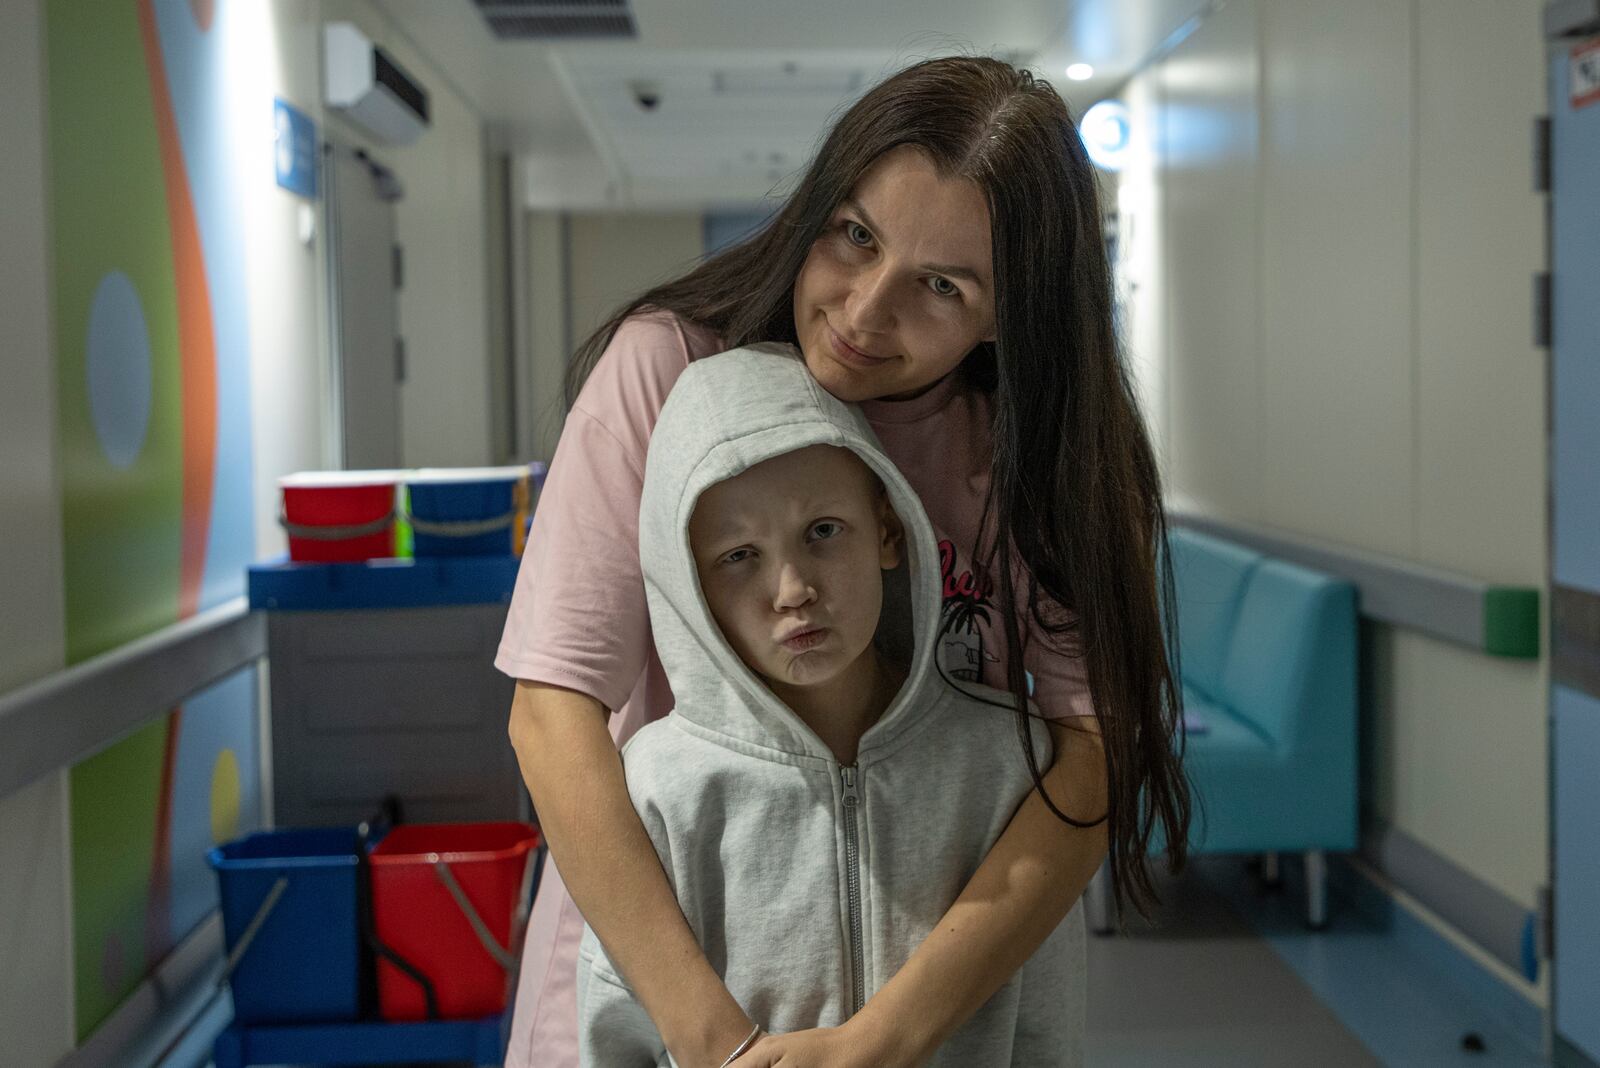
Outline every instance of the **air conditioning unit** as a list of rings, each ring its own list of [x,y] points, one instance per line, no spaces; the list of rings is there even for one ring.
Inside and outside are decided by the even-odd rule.
[[[429,124],[429,93],[386,53],[350,22],[334,22],[324,27],[326,101],[386,144],[411,144]]]

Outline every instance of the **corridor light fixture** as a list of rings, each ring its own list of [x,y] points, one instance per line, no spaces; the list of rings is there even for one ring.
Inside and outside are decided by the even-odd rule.
[[[1094,69],[1090,64],[1080,62],[1069,65],[1065,72],[1069,79],[1075,81],[1085,81],[1093,77]]]
[[[1102,100],[1089,108],[1082,117],[1079,124],[1080,136],[1091,159],[1098,166],[1109,171],[1118,171],[1127,158],[1131,143],[1131,116],[1126,106],[1118,100]]]

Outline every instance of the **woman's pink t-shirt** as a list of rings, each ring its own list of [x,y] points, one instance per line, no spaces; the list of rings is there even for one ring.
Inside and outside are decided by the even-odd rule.
[[[687,362],[725,349],[717,335],[664,312],[648,312],[625,321],[597,363],[567,419],[536,510],[495,666],[511,676],[587,693],[613,711],[609,727],[619,746],[643,725],[671,711],[672,695],[653,647],[639,559],[638,515],[649,436],[667,395]],[[990,402],[986,395],[962,389],[954,374],[922,395],[908,401],[873,401],[861,406],[883,446],[921,498],[939,540],[945,600],[939,656],[947,674],[1005,688],[1004,639],[992,583],[975,574],[970,562],[991,474]],[[529,925],[506,1064],[510,1068],[577,1068],[575,979],[582,920],[552,863],[546,865]],[[1056,719],[1093,714],[1082,658],[1025,634],[1023,660],[1034,681],[1034,700],[1043,714]]]

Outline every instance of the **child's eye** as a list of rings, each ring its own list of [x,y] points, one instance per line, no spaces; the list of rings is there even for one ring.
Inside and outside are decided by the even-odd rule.
[[[731,551],[722,557],[722,563],[734,564],[739,563],[754,556],[754,551],[747,548],[740,548]]]
[[[834,538],[843,531],[843,525],[837,521],[825,520],[812,524],[811,533],[813,540],[824,540]]]

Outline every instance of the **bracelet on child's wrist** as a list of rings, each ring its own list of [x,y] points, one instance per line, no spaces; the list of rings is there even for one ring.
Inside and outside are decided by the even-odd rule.
[[[759,1024],[754,1027],[752,1031],[722,1063],[718,1068],[727,1068],[752,1047],[761,1034],[762,1029]]]

